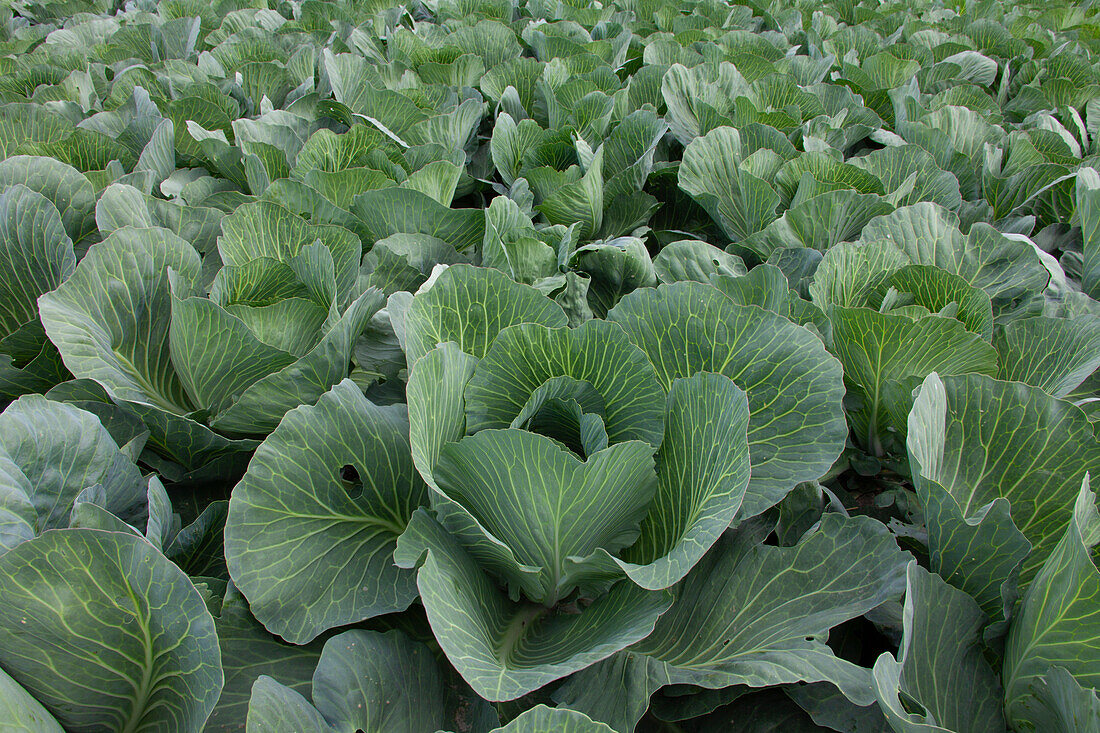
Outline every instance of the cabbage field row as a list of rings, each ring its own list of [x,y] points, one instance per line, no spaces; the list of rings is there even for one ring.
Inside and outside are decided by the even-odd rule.
[[[128,733],[633,733],[1027,733],[1100,733],[1100,517],[1094,484],[1100,472],[1100,8],[1059,0],[410,0],[11,0],[0,9],[0,535],[0,731]]]

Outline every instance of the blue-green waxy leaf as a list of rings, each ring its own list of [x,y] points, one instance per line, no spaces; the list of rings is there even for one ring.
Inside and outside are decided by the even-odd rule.
[[[1035,715],[1035,685],[1054,668],[1061,667],[1085,689],[1100,687],[1100,571],[1096,564],[1095,548],[1100,542],[1100,523],[1095,496],[1086,477],[1078,494],[1065,532],[1051,551],[1026,592],[1019,612],[1011,627],[1006,645],[1004,661],[1005,707],[1010,722],[1019,730],[1042,730],[1036,726],[1043,719]],[[1090,715],[1096,720],[1095,691],[1091,702],[1086,695],[1078,695],[1082,724]]]
[[[499,333],[508,326],[523,323],[537,323],[550,327],[566,326],[568,320],[562,308],[532,287],[514,282],[499,270],[456,264],[444,271],[430,288],[414,298],[405,319],[406,334],[404,343],[408,364],[413,367],[422,356],[441,343],[452,341],[463,351],[478,359],[482,358]]]
[[[601,413],[610,443],[639,439],[655,447],[662,442],[664,430],[664,395],[656,373],[643,352],[631,343],[622,329],[605,321],[591,320],[574,329],[548,327],[532,323],[521,324],[502,330],[476,367],[465,393],[467,431],[471,433],[486,429],[508,427],[523,410],[531,395],[547,381],[559,377],[567,377],[590,385],[603,404]]]
[[[420,564],[416,584],[437,641],[456,670],[482,698],[495,701],[514,699],[601,660],[649,635],[657,618],[668,608],[672,598],[666,591],[648,592],[631,583],[619,583],[577,613],[553,611],[540,604],[511,600],[446,531],[423,511],[415,514],[405,534],[400,538],[394,560],[404,568]]]
[[[922,308],[933,314],[950,314],[964,325],[967,330],[979,335],[987,341],[992,337],[994,323],[990,298],[985,292],[968,284],[962,277],[933,266],[921,265],[908,265],[886,276],[879,288],[870,295],[866,304],[875,309],[886,310],[892,307],[899,309],[915,306]],[[891,307],[890,299],[899,304]]]
[[[704,370],[727,376],[746,393],[750,412],[748,439],[752,469],[740,516],[752,516],[775,504],[799,482],[819,478],[838,456],[847,436],[841,401],[844,392],[840,364],[826,352],[818,336],[780,316],[757,307],[739,305],[709,284],[680,282],[629,293],[609,314],[609,320],[621,326],[654,365],[659,381],[667,391],[677,378],[686,378]]]
[[[604,184],[603,180],[604,148],[601,146],[588,166],[583,176],[577,181],[560,186],[537,207],[551,224],[570,225],[579,221],[581,238],[590,239],[599,231],[604,219]]]
[[[95,230],[96,190],[84,175],[71,166],[53,158],[20,155],[11,157],[0,162],[0,189],[16,185],[22,185],[40,194],[50,201],[57,210],[66,233],[74,243],[78,243]]]
[[[651,696],[665,683],[664,664],[654,658],[624,650],[571,676],[553,692],[553,700],[563,708],[581,712],[593,719],[610,725],[616,731],[633,730],[650,706]]]
[[[1100,446],[1084,413],[1070,403],[1052,397],[1041,390],[1018,382],[1002,382],[979,374],[941,378],[934,373],[926,378],[909,416],[908,450],[914,481],[919,486],[926,477],[942,487],[955,499],[962,517],[973,518],[983,507],[1001,496],[1010,503],[1011,518],[1032,548],[1019,573],[1021,586],[1027,584],[1059,541],[1059,535],[1072,515],[1072,507],[1086,473],[1100,473]],[[995,549],[1018,556],[1018,540]]]
[[[968,593],[991,621],[1001,621],[1006,619],[1016,599],[1015,586],[1020,565],[1031,550],[1031,545],[1012,521],[1009,501],[1001,496],[978,509],[969,517],[965,515],[955,497],[933,480],[923,476],[916,483],[918,494],[925,508],[930,568],[953,586]]]
[[[214,622],[196,589],[181,571],[144,539],[133,534],[85,529],[52,531],[22,544],[0,557],[0,588],[6,601],[0,609],[0,665],[55,716],[66,730],[201,731],[221,691],[223,676]]]
[[[248,711],[248,730],[276,733],[308,731],[350,733],[357,731],[384,731],[396,733],[420,733],[447,730],[486,730],[500,721],[495,710],[487,703],[476,698],[443,671],[428,647],[410,639],[400,631],[380,632],[353,630],[328,639],[312,678],[312,706],[302,695],[266,676],[259,677],[254,685]]]
[[[56,209],[46,198],[22,185],[5,188],[0,195],[0,338],[9,337],[26,324],[37,319],[37,297],[57,287],[72,274],[76,264],[72,241],[63,228]]]
[[[313,678],[312,699],[318,710],[340,733],[353,733],[358,730],[409,733],[467,728],[482,730],[497,721],[495,711],[484,701],[463,699],[461,684],[454,685],[437,663],[432,651],[425,645],[410,639],[399,630],[382,633],[353,629],[327,641]]]
[[[831,323],[825,313],[815,305],[804,300],[790,288],[789,282],[782,270],[772,264],[761,264],[745,275],[737,276],[715,274],[709,278],[709,282],[734,301],[742,305],[757,305],[765,309],[779,314],[796,324],[806,327],[817,332],[824,343],[831,343]]]
[[[84,488],[97,485],[101,488],[105,509],[120,518],[135,523],[145,513],[146,483],[132,457],[122,451],[95,415],[70,405],[51,401],[39,395],[26,395],[8,406],[0,416],[0,529],[0,552],[47,530],[67,527],[74,502]]]
[[[744,392],[729,378],[717,374],[701,372],[689,378],[675,380],[667,400],[665,437],[656,455],[657,493],[641,525],[639,539],[615,561],[633,581],[648,589],[666,588],[680,581],[718,539],[733,520],[743,501],[749,480],[749,450],[746,433],[749,420],[748,403]]]
[[[118,230],[90,249],[73,274],[60,288],[39,298],[40,314],[47,333],[60,352],[68,369],[77,377],[98,381],[114,398],[151,405],[174,414],[187,414],[193,409],[172,364],[168,341],[171,312],[168,269],[177,274],[181,283],[193,283],[200,269],[199,255],[189,244],[164,228],[135,229],[129,227]]]
[[[241,721],[245,720],[254,684],[261,676],[269,677],[276,683],[295,694],[309,694],[312,680],[323,646],[321,638],[304,645],[288,644],[269,632],[250,613],[246,600],[230,581],[224,597],[216,624],[225,680],[221,695],[208,721],[206,730],[216,733],[229,733],[240,730]]]
[[[447,242],[460,252],[466,250],[482,241],[485,228],[485,215],[482,209],[451,209],[421,191],[408,188],[392,187],[365,192],[354,199],[352,211],[378,240],[399,233],[426,234]]]
[[[1084,315],[1073,319],[1039,317],[1022,319],[1011,322],[995,334],[993,342],[999,353],[998,378],[1008,381],[1019,381],[1039,387],[1056,397],[1065,398],[1100,367],[1100,318]]]
[[[677,240],[664,246],[653,261],[654,269],[659,280],[664,283],[686,280],[708,283],[712,275],[718,274],[738,277],[747,274],[747,269],[740,257],[727,253],[721,249],[705,242],[697,240]]]
[[[714,689],[736,684],[758,687],[782,683],[828,681],[839,687],[850,700],[860,705],[870,705],[874,699],[867,670],[836,657],[824,642],[829,629],[902,594],[907,555],[900,551],[884,525],[865,517],[847,519],[837,514],[825,514],[817,528],[792,547],[766,546],[753,528],[743,528],[723,536],[676,589],[677,601],[659,621],[653,633],[631,649],[666,663],[668,683],[687,683]]]
[[[724,62],[717,65],[701,65],[690,68],[675,62],[662,77],[661,94],[668,108],[666,118],[673,136],[686,146],[699,136],[705,134],[724,122],[723,115],[730,113],[734,98],[749,94],[749,84],[733,63]]]
[[[1083,290],[1091,297],[1100,296],[1100,175],[1094,167],[1083,167],[1078,171],[1075,189],[1076,207],[1082,230],[1084,262],[1081,283]]]
[[[53,204],[44,197],[22,185],[15,185],[4,189],[0,196],[0,394],[11,397],[30,392],[44,391],[67,376],[55,347],[48,343],[39,320],[37,298],[59,286],[75,270],[76,260],[72,243]]]
[[[741,142],[736,128],[722,126],[694,140],[686,148],[679,172],[679,186],[701,205],[721,228],[725,235],[736,242],[764,229],[775,218],[776,211],[782,200],[770,184],[741,167]]]
[[[324,718],[301,694],[266,675],[260,675],[252,686],[247,712],[245,727],[246,733],[281,733],[292,730],[298,733],[332,733],[333,729]]]
[[[866,249],[873,260],[889,253],[894,260],[900,254],[905,264],[932,265],[960,276],[970,284],[985,291],[990,296],[995,320],[999,322],[1021,310],[1044,288],[1050,277],[1031,244],[1007,237],[984,222],[974,224],[967,235],[960,233],[958,216],[933,203],[920,202],[874,219],[863,228],[859,245],[842,244],[840,248]],[[860,268],[842,269],[840,277],[864,277]],[[822,267],[833,256],[830,250]]]
[[[29,733],[63,733],[63,730],[54,717],[32,696],[0,668],[0,715],[12,729]]]
[[[594,721],[582,713],[564,708],[550,708],[544,705],[539,705],[522,714],[506,725],[495,729],[492,733],[613,733],[613,729],[601,722]]]
[[[1032,680],[1029,697],[1019,702],[1019,712],[1013,721],[1025,730],[1048,731],[1052,733],[1073,733],[1100,730],[1100,696],[1095,689],[1084,687],[1064,667],[1054,666],[1043,676]]]
[[[406,416],[400,406],[380,408],[367,400],[351,380],[345,380],[323,395],[315,405],[293,409],[256,452],[248,471],[232,493],[225,533],[226,558],[232,578],[248,600],[253,613],[269,630],[296,644],[309,641],[327,629],[406,608],[416,596],[413,574],[392,566],[393,546],[415,508],[426,502],[426,487],[412,465]]]
[[[434,469],[441,449],[448,443],[460,440],[466,433],[464,391],[478,360],[460,349],[454,342],[447,342],[430,351],[418,361],[410,376],[406,391],[408,402],[412,458],[416,468],[429,486],[438,488],[434,475]]]
[[[233,403],[212,419],[212,427],[228,433],[251,434],[266,433],[277,425],[287,410],[301,404],[311,404],[323,393],[348,375],[349,364],[355,344],[367,320],[383,306],[384,300],[380,291],[371,288],[350,303],[345,311],[312,349],[285,367],[261,378],[248,386]]]
[[[287,262],[297,255],[303,247],[319,241],[330,251],[335,267],[336,288],[341,300],[351,291],[357,277],[363,244],[352,232],[339,226],[311,224],[274,202],[259,201],[242,205],[222,220],[222,234],[218,242],[218,250],[224,264],[228,266],[243,266],[256,259],[267,258]]]
[[[587,559],[600,549],[613,553],[634,542],[638,535],[638,526],[656,489],[652,447],[641,441],[619,442],[591,455],[584,461],[550,438],[518,429],[485,430],[442,448],[434,473],[442,492],[452,503],[437,507],[442,521],[484,566],[490,567],[524,590],[526,597],[550,606],[588,584],[602,571]],[[510,553],[494,552],[492,558],[484,558],[477,548],[481,542],[501,543]],[[532,569],[538,577],[525,577]]]
[[[896,661],[889,653],[882,654],[874,665],[873,678],[879,705],[894,730],[900,733],[1003,733],[1005,726],[1001,708],[1001,690],[999,682],[983,655],[980,634],[985,618],[975,601],[967,594],[948,585],[942,578],[921,568],[913,560],[908,567],[903,637]],[[921,706],[923,714],[907,712],[901,701],[901,693]]]
[[[861,398],[861,408],[848,410],[848,415],[856,436],[865,449],[881,455],[890,438],[889,430],[902,432],[911,402],[906,381],[924,377],[935,371],[944,374],[995,374],[997,363],[996,351],[978,335],[970,332],[958,320],[932,315],[915,321],[907,316],[879,312],[866,308],[850,308],[834,307],[829,314],[833,323],[833,352],[844,366],[844,376],[850,394]]]

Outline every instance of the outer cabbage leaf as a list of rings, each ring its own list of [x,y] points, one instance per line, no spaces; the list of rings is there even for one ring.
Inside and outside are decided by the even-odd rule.
[[[50,532],[21,544],[0,557],[0,588],[6,601],[0,611],[0,661],[6,671],[49,709],[66,730],[201,731],[222,687],[223,676],[214,622],[196,589],[181,571],[142,537],[127,533],[75,529]]]
[[[131,454],[122,451],[97,417],[74,406],[51,401],[39,395],[27,395],[12,403],[0,416],[0,551],[4,551],[47,530],[68,527],[74,503],[85,487],[98,486],[102,492],[105,509],[123,520],[136,524],[146,512],[146,483]]]
[[[1084,413],[1070,403],[1055,399],[1037,388],[1015,382],[1002,382],[979,374],[941,378],[933,373],[924,380],[909,419],[908,450],[914,481],[919,486],[926,477],[943,487],[955,500],[963,517],[972,518],[983,506],[1001,496],[1010,502],[1012,519],[1033,548],[1021,571],[1021,585],[1027,584],[1058,542],[1058,533],[1071,516],[1073,499],[1085,474],[1100,472],[1100,446]]]
[[[629,440],[640,440],[654,447],[660,445],[664,431],[663,391],[653,368],[642,351],[631,344],[623,330],[607,321],[591,320],[574,329],[548,327],[532,323],[515,325],[501,331],[475,368],[465,393],[467,431],[471,433],[486,429],[509,427],[522,412],[538,389],[550,380],[565,377],[585,385],[582,407],[601,415],[606,428],[608,442],[612,444]]]
[[[226,560],[232,577],[249,602],[253,613],[270,630],[294,643],[305,643],[329,628],[407,608],[416,595],[413,574],[394,567],[391,561],[394,544],[415,508],[426,502],[426,488],[413,466],[409,450],[407,418],[399,406],[379,408],[365,398],[353,381],[345,380],[321,397],[315,406],[303,406],[290,411],[276,430],[259,447],[245,476],[232,493],[225,533]]]
[[[0,669],[0,713],[12,728],[27,733],[63,733],[63,730],[54,717],[36,700],[4,671]]]
[[[881,523],[864,517],[850,519],[826,513],[817,528],[792,547],[765,546],[758,528],[744,526],[723,536],[676,589],[677,601],[659,621],[653,633],[631,649],[666,663],[667,683],[685,683],[715,689],[737,684],[757,687],[801,681],[829,681],[839,687],[850,700],[864,706],[874,701],[868,671],[836,657],[824,642],[830,628],[901,595],[907,558]]]
[[[443,495],[457,506],[437,506],[442,522],[481,562],[522,587],[527,597],[551,607],[580,586],[582,593],[600,571],[587,560],[599,549],[614,553],[637,539],[638,525],[656,490],[652,447],[637,439],[616,443],[581,460],[551,438],[517,429],[485,430],[443,447],[434,472]],[[480,556],[476,546],[485,541],[502,544],[499,564]],[[534,570],[535,577],[523,577]]]
[[[980,632],[986,618],[969,595],[948,585],[940,577],[921,568],[913,560],[908,567],[906,596],[903,617],[903,635],[897,661],[888,653],[880,656],[874,666],[874,682],[880,708],[898,733],[1003,733],[1005,725],[1001,707],[1001,691],[999,682],[983,655]],[[907,712],[901,701],[901,693],[924,709],[923,714]]]
[[[65,284],[39,298],[40,314],[47,333],[60,352],[69,370],[77,377],[98,381],[114,398],[151,405],[179,416],[191,412],[192,406],[172,365],[168,342],[171,313],[168,268],[178,275],[181,291],[198,277],[200,265],[198,254],[189,244],[166,229],[136,229],[127,227],[119,230],[92,247]]]
[[[538,705],[519,716],[505,726],[494,729],[491,733],[613,733],[613,729],[603,723],[594,721],[580,712],[563,708],[551,708],[544,705]]]
[[[958,320],[937,316],[929,316],[915,320],[903,315],[880,313],[871,309],[834,307],[830,314],[833,325],[833,352],[844,366],[844,377],[849,389],[849,399],[855,394],[862,400],[859,408],[848,410],[848,416],[858,440],[869,450],[881,455],[891,430],[902,432],[910,406],[907,380],[922,378],[935,371],[944,374],[980,373],[994,375],[997,368],[996,350],[976,334],[970,332]]]
[[[1063,398],[1070,394],[1100,367],[1100,317],[1084,315],[1073,319],[1039,317],[1022,319],[1009,323],[995,335],[993,342],[998,351],[1000,363],[998,378],[1008,381],[1019,381],[1039,387],[1056,397]]]
[[[1095,548],[1100,542],[1100,516],[1086,476],[1076,500],[1066,531],[1048,556],[1027,591],[1006,643],[1003,671],[1007,714],[1014,727],[1037,729],[1041,719],[1036,708],[1049,694],[1035,688],[1043,676],[1060,667],[1070,674],[1082,688],[1100,688],[1100,572],[1096,565]],[[1075,694],[1081,724],[1096,714],[1095,691],[1091,700],[1085,693]]]
[[[286,643],[266,630],[251,614],[247,602],[230,581],[222,601],[220,616],[215,620],[225,677],[225,683],[217,703],[208,721],[206,730],[223,733],[239,730],[241,721],[245,720],[254,683],[261,677],[268,677],[276,683],[295,693],[309,693],[313,674],[320,656],[323,644],[321,639],[300,646]]]

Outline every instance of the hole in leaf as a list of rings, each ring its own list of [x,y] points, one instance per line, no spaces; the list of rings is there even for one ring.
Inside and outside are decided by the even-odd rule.
[[[343,466],[340,470],[340,478],[344,483],[346,493],[350,499],[355,500],[361,498],[363,491],[363,484],[357,469],[353,466],[349,464]]]

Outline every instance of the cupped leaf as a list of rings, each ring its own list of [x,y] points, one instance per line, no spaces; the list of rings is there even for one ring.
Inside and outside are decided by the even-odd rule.
[[[902,641],[896,660],[888,653],[881,655],[874,665],[874,683],[879,705],[894,730],[900,733],[1003,733],[1005,725],[1001,707],[1001,688],[995,674],[984,657],[980,636],[985,617],[975,602],[968,594],[949,585],[938,576],[925,570],[912,561],[908,567]],[[923,713],[907,712],[900,695],[921,706]]]
[[[222,687],[223,675],[214,623],[201,598],[187,577],[143,538],[128,533],[77,529],[53,531],[23,543],[0,557],[0,585],[5,601],[0,611],[0,663],[11,676],[46,706],[67,730],[201,731]]]
[[[931,202],[950,210],[956,210],[962,203],[958,180],[953,174],[938,167],[933,156],[918,145],[892,146],[850,159],[849,163],[870,173],[882,181],[885,190],[889,192],[895,191],[904,184],[912,173],[917,173],[911,190],[897,201],[898,206],[906,206],[924,201]]]
[[[622,651],[570,676],[553,694],[553,700],[565,708],[583,713],[594,720],[608,724],[616,731],[633,731],[650,706],[651,696],[662,686],[664,677],[663,663],[653,658],[627,651]]]
[[[582,176],[577,181],[560,186],[537,207],[551,224],[569,225],[580,222],[580,237],[587,239],[599,232],[604,219],[604,185],[603,181],[604,149],[601,145]]]
[[[1077,174],[1075,190],[1076,208],[1082,229],[1083,251],[1084,260],[1081,281],[1082,289],[1091,297],[1100,297],[1100,175],[1094,167],[1082,167]]]
[[[212,423],[213,428],[229,433],[244,434],[262,434],[274,429],[287,411],[298,405],[311,404],[322,394],[348,375],[350,362],[356,341],[369,318],[383,306],[384,300],[380,291],[371,288],[350,303],[346,310],[311,350],[290,364],[261,378],[248,386],[232,404],[213,418]]]
[[[748,405],[745,393],[730,379],[721,375],[703,372],[689,378],[675,380],[668,396],[664,439],[656,456],[657,480],[656,496],[641,524],[639,540],[623,552],[617,563],[635,583],[652,590],[673,586],[683,578],[730,525],[741,506],[749,482]]]
[[[687,144],[679,172],[679,186],[702,206],[721,228],[724,234],[735,241],[740,241],[765,228],[774,218],[781,199],[770,184],[742,168],[741,141],[737,130],[732,127],[721,126]]]
[[[886,198],[873,193],[860,193],[853,189],[844,188],[835,190],[827,190],[800,201],[796,199],[794,205],[743,245],[765,260],[779,249],[790,247],[806,247],[825,252],[839,243],[854,240],[872,219],[890,212],[894,208]],[[803,180],[813,177],[806,173]]]
[[[163,228],[134,229],[126,226],[92,247],[68,280],[57,289],[39,298],[40,314],[47,333],[60,352],[67,368],[77,377],[96,380],[115,398],[150,405],[179,415],[191,412],[192,406],[173,367],[169,347],[171,308],[168,275],[169,268],[178,275],[182,290],[197,279],[200,267],[199,256],[190,244]]]
[[[416,595],[413,574],[394,567],[391,560],[394,545],[415,508],[426,502],[426,488],[413,466],[409,448],[407,419],[401,406],[379,408],[365,398],[353,381],[345,380],[323,395],[314,406],[305,405],[288,412],[279,426],[256,451],[247,473],[232,493],[225,533],[226,559],[232,577],[249,602],[253,613],[271,631],[294,643],[303,643],[336,626],[407,608]]]
[[[548,327],[533,323],[515,325],[501,331],[478,364],[467,386],[465,396],[467,431],[471,433],[486,429],[507,427],[523,410],[530,396],[547,381],[559,377],[567,377],[590,385],[603,402],[602,416],[610,444],[637,439],[655,447],[660,445],[664,431],[663,391],[652,366],[644,353],[631,343],[622,329],[605,321],[591,320],[574,329]]]
[[[577,613],[509,599],[478,566],[474,559],[437,523],[424,512],[417,512],[399,541],[395,561],[404,568],[420,564],[416,584],[437,641],[457,671],[483,699],[495,701],[514,699],[607,657],[647,636],[672,600],[666,591],[648,592],[631,583],[619,583]]]
[[[874,700],[867,671],[835,656],[824,642],[830,628],[860,615],[903,593],[907,555],[900,550],[883,524],[865,517],[847,519],[836,514],[825,514],[817,528],[792,547],[764,546],[759,528],[743,526],[724,535],[676,589],[677,601],[659,620],[653,633],[631,649],[665,662],[669,682],[719,688],[737,684],[758,687],[782,683],[829,681],[839,687],[850,700],[864,706]]]
[[[351,292],[357,276],[363,243],[350,231],[339,226],[310,224],[278,204],[268,201],[258,201],[240,206],[222,220],[222,234],[218,242],[218,250],[224,264],[228,266],[242,266],[253,260],[267,258],[287,262],[305,246],[320,241],[331,253],[335,268],[337,292],[343,295]]]
[[[1073,733],[1100,729],[1100,696],[1095,689],[1084,687],[1063,667],[1054,666],[1045,675],[1032,681],[1031,696],[1020,702],[1019,712],[1014,721],[1025,726],[1033,726],[1034,730],[1055,733]]]
[[[443,240],[461,252],[482,241],[485,228],[485,215],[482,209],[453,209],[445,206],[426,194],[414,189],[394,187],[368,191],[355,198],[352,211],[363,223],[376,239],[382,239],[398,233],[425,234]]]
[[[889,310],[891,300],[896,308],[918,306],[933,314],[949,314],[961,322],[967,329],[988,341],[992,336],[994,322],[990,298],[985,292],[968,284],[963,278],[936,267],[924,265],[908,265],[886,276],[877,290],[870,295],[867,305],[875,309]]]
[[[762,264],[742,276],[712,275],[709,282],[736,303],[743,305],[755,305],[778,314],[797,324],[815,330],[824,343],[831,344],[831,324],[824,312],[813,304],[804,300],[790,288],[789,281],[780,268],[770,264]]]
[[[599,549],[613,553],[632,543],[638,536],[638,525],[656,490],[652,446],[635,440],[614,444],[589,456],[583,461],[551,438],[517,429],[485,430],[443,447],[433,472],[444,495],[459,507],[439,506],[442,521],[484,566],[492,568],[523,589],[530,599],[551,606],[580,586],[583,591],[602,571],[586,560]],[[487,562],[476,545],[494,539],[508,548],[509,565]],[[537,578],[526,578],[527,568],[536,568]]]
[[[708,370],[728,377],[747,394],[750,413],[748,436],[752,470],[740,516],[752,516],[775,504],[799,482],[815,479],[824,474],[839,454],[847,435],[841,404],[843,388],[840,364],[826,352],[820,340],[811,332],[759,307],[738,305],[709,284],[682,282],[636,291],[625,297],[607,316],[621,327],[655,366],[659,382],[670,390],[675,380]]]
[[[479,359],[483,357],[499,333],[509,326],[522,323],[536,323],[551,327],[565,326],[568,320],[562,308],[535,289],[515,282],[502,272],[491,268],[478,268],[468,265],[456,265],[446,269],[427,290],[414,298],[406,316],[404,345],[408,364],[412,367],[427,353],[441,343],[455,342],[461,350]]]
[[[68,527],[74,503],[86,487],[99,486],[103,496],[103,508],[122,519],[136,524],[146,512],[146,482],[131,456],[121,450],[96,416],[74,406],[51,401],[39,395],[27,395],[12,403],[0,416],[0,502],[6,509],[0,516],[0,552],[47,530]]]
[[[1021,319],[1011,322],[995,334],[993,342],[998,351],[1000,362],[997,377],[1008,381],[1019,381],[1039,387],[1055,397],[1063,398],[1070,394],[1100,367],[1100,318],[1088,314],[1072,319],[1040,317]]]
[[[741,258],[727,253],[711,244],[697,240],[677,240],[664,246],[653,261],[656,274],[659,280],[664,283],[689,280],[700,282],[709,282],[712,275],[718,274],[736,277],[747,274],[747,270]]]
[[[16,185],[4,189],[0,196],[0,337],[8,337],[26,324],[38,319],[37,297],[55,289],[73,273],[76,263],[72,241],[65,231],[54,205],[43,196],[21,185]]]
[[[441,450],[446,444],[459,440],[466,434],[466,424],[464,392],[478,360],[463,351],[454,342],[447,342],[432,350],[416,362],[406,388],[410,426],[410,439],[413,462],[426,483],[433,488],[438,488],[434,474],[434,469]]]
[[[892,213],[874,219],[864,227],[860,240],[863,247],[874,249],[885,248],[897,250],[912,264],[935,266],[964,278],[968,283],[985,291],[991,298],[995,319],[1002,319],[1021,309],[1044,288],[1049,279],[1049,274],[1031,244],[1007,237],[987,223],[975,223],[965,237],[958,229],[959,221],[956,215],[931,202],[922,202],[897,209]]]
[[[74,243],[78,243],[95,230],[96,190],[84,175],[69,165],[49,157],[20,156],[5,159],[0,164],[0,189],[10,186],[23,185],[40,194],[50,201],[56,208],[66,233]]]
[[[933,373],[925,379],[909,418],[908,449],[914,481],[919,488],[926,478],[940,485],[954,498],[963,517],[974,517],[980,508],[1002,496],[1010,502],[1012,520],[1033,547],[1021,570],[1021,585],[1028,583],[1058,542],[1059,531],[1070,518],[1083,475],[1100,471],[1100,446],[1084,413],[1070,403],[1055,399],[1040,389],[1016,382],[1003,382],[981,375],[942,377]]]
[[[847,411],[856,436],[866,449],[881,455],[893,432],[903,432],[911,403],[906,380],[922,378],[935,371],[943,374],[996,373],[997,363],[996,351],[976,334],[969,332],[957,319],[930,316],[914,320],[905,315],[885,314],[866,308],[850,308],[834,307],[830,313],[833,324],[833,352],[844,366],[844,377],[851,395],[857,395],[861,400],[860,408]]]
[[[1084,688],[1100,688],[1100,572],[1095,561],[1095,547],[1100,541],[1100,516],[1086,476],[1077,495],[1066,530],[1046,559],[1027,591],[1018,616],[1011,627],[1006,645],[1003,672],[1005,683],[1005,706],[1009,720],[1020,729],[1035,729],[1039,719],[1034,717],[1033,685],[1054,668],[1061,667]],[[1090,713],[1095,717],[1096,705],[1084,695],[1077,695],[1083,704],[1080,714],[1082,724]]]
[[[609,309],[624,295],[640,287],[652,287],[658,283],[653,263],[643,241],[636,237],[627,236],[589,244],[576,249],[570,258],[570,265],[576,270],[589,276],[588,302],[597,317],[604,317]]]

